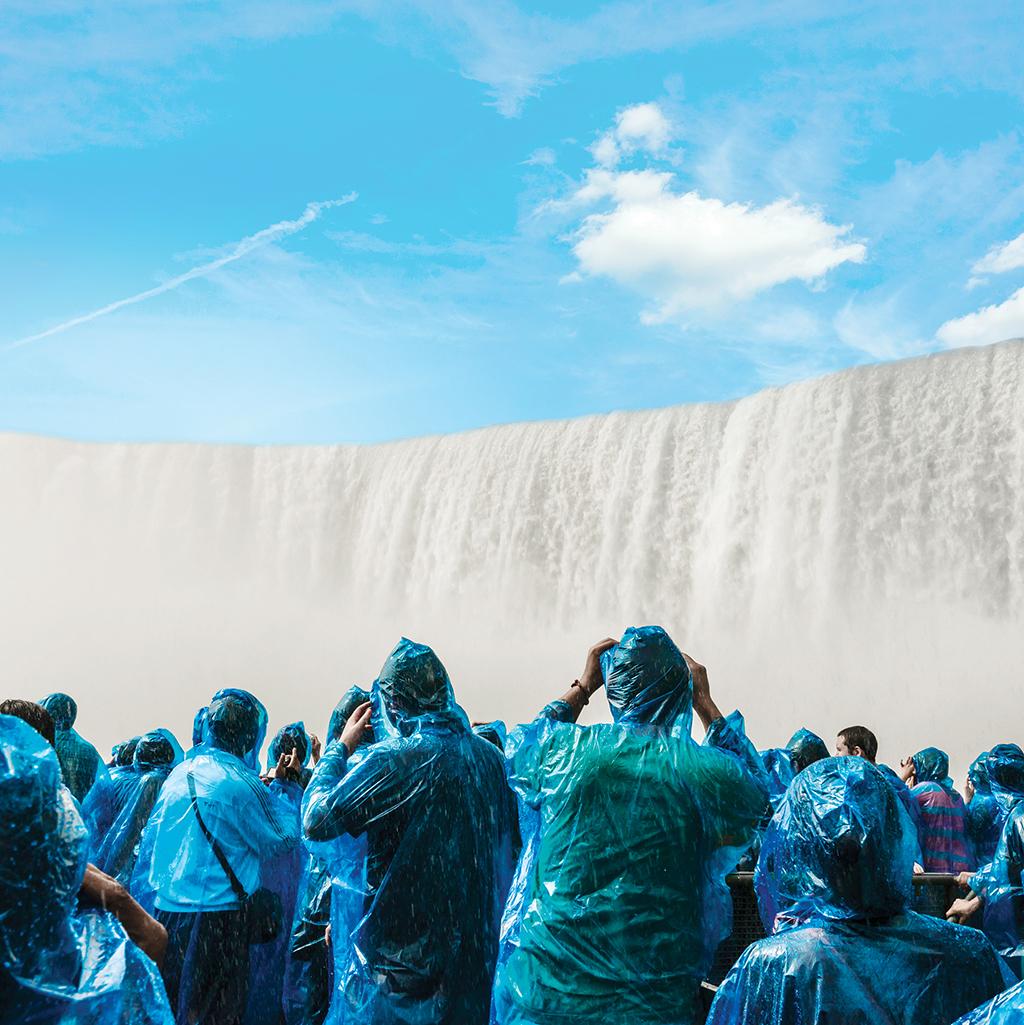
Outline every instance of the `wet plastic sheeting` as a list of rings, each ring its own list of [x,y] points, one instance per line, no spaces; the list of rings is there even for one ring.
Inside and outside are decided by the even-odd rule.
[[[109,802],[105,799],[106,787],[97,782],[87,797],[83,811],[86,820],[95,815],[89,860],[98,868],[128,887],[131,882],[142,834],[164,783],[173,769],[182,759],[181,749],[168,730],[153,731],[140,738],[134,749],[132,769],[122,768],[109,786],[111,797]],[[103,829],[97,820],[101,811],[111,816],[109,824]]]
[[[780,915],[787,922],[800,922],[816,916],[833,920],[891,916],[911,904],[914,854],[911,822],[879,770],[863,759],[828,758],[797,776],[764,835],[756,876],[756,885],[766,931],[771,934]],[[851,871],[845,871],[844,854],[850,859]]]
[[[1024,803],[1020,803],[1012,811],[1004,826],[993,860],[974,874],[971,888],[984,899],[982,923],[984,931],[1004,957],[1011,959],[1012,968],[1020,975],[1024,949]]]
[[[326,939],[327,926],[332,925],[332,893],[337,890],[340,908],[333,930],[336,936],[349,937],[362,914],[366,896],[365,879],[365,835],[357,839],[346,835],[321,843],[307,841],[307,851],[290,934],[289,960],[286,969],[283,998],[286,1025],[321,1025],[326,1016],[330,994],[330,979],[336,974],[329,962],[330,953]],[[325,747],[338,740],[348,720],[358,707],[370,698],[369,692],[354,684],[341,698],[332,712],[325,737]],[[349,951],[345,944],[334,944],[333,951],[347,963]],[[364,744],[348,762],[350,770],[365,754],[368,745]],[[332,877],[331,865],[336,875]]]
[[[499,951],[495,974],[496,978],[505,972],[505,966],[519,945],[519,935],[526,896],[530,886],[540,840],[541,817],[539,810],[520,799],[517,803],[520,847],[516,868],[503,912],[501,923]],[[564,701],[554,701],[542,710],[541,717],[568,723],[572,722],[571,708]],[[506,749],[513,753],[523,742],[523,733],[531,727],[519,727],[506,737]],[[497,1012],[492,1002],[491,1022],[495,1022]]]
[[[767,792],[734,754],[697,745],[691,738],[692,687],[686,663],[668,635],[657,626],[629,630],[601,661],[614,723],[585,727],[558,720],[558,702],[508,740],[509,780],[523,803],[538,814],[539,833],[524,821],[524,852],[517,887],[523,887],[519,922],[506,920],[506,936],[518,928],[495,981],[494,1019],[502,1025],[573,1025],[597,1021],[690,1022],[696,1012],[698,989],[717,945],[729,929],[729,898],[723,880],[754,833],[767,802]],[[739,745],[725,721],[717,728]]]
[[[332,713],[328,726],[328,730],[324,746],[339,738],[348,720],[360,705],[371,699],[368,691],[357,685],[353,685],[341,698]]]
[[[283,926],[278,937],[269,942],[253,946],[250,951],[250,979],[248,1001],[243,1025],[280,1025],[284,1012],[284,991],[285,979],[290,960],[291,936],[290,926],[294,919],[296,902],[306,851],[301,845],[277,848],[263,855],[260,866],[260,884],[278,895],[282,904]],[[295,821],[299,820],[303,791],[297,782],[275,780],[268,786],[272,796],[289,804]]]
[[[431,649],[403,639],[390,655],[371,691],[374,743],[359,760],[349,759],[342,743],[332,742],[317,765],[303,802],[306,839],[320,845],[332,874],[332,939],[338,955],[330,1021],[355,1025],[432,1023],[438,1025],[482,1025],[487,1019],[491,981],[497,950],[500,915],[512,873],[511,842],[515,805],[506,784],[501,753],[472,735],[466,716],[457,705],[446,671]],[[350,843],[365,838],[365,855]]]
[[[303,722],[299,721],[283,726],[275,735],[268,746],[267,765],[267,773],[272,772],[281,756],[290,756],[294,750],[300,765],[298,782],[302,789],[307,785],[311,774],[308,764],[311,753],[311,741]]]
[[[173,769],[164,783],[143,836],[132,882],[132,894],[145,908],[179,912],[233,910],[239,902],[198,822],[187,783],[191,774],[202,816],[243,888],[251,895],[260,885],[260,861],[298,844],[299,823],[294,804],[274,788],[265,787],[255,770],[266,729],[266,711],[250,693],[226,689],[213,697],[204,726],[204,743]]]
[[[308,850],[298,890],[295,914],[289,934],[289,959],[286,967],[282,1001],[286,1025],[321,1025],[326,1016],[329,998],[329,951],[325,934],[331,921],[331,876],[325,861]]]
[[[172,1019],[156,967],[127,937],[114,917],[101,911],[76,914],[76,897],[85,871],[88,834],[69,791],[62,784],[61,770],[54,750],[23,721],[0,714],[0,905],[4,910],[0,918],[0,1017],[20,1025],[76,1025],[80,1023],[111,1025],[170,1025]]]
[[[773,809],[777,807],[787,790],[795,775],[788,750],[783,748],[773,748],[760,752],[760,756],[768,782],[769,796]]]
[[[1024,982],[1015,986],[984,1004],[957,1021],[953,1025],[1020,1025],[1024,1020]]]
[[[790,739],[787,745],[794,775],[818,761],[828,757],[830,753],[823,739],[806,728],[800,728]]]
[[[863,759],[847,757],[821,760],[797,776],[764,836],[756,880],[763,920],[773,934],[751,946],[725,979],[714,1001],[709,1021],[714,1025],[929,1025],[950,1021],[1002,990],[1011,979],[991,944],[977,931],[911,913],[913,853],[912,826],[894,791],[877,768]]]
[[[503,752],[505,747],[508,732],[504,722],[498,720],[487,723],[482,723],[474,726],[473,731],[475,735],[488,742]]]
[[[1017,744],[1000,744],[980,756],[971,765],[968,776],[974,789],[974,796],[967,805],[967,829],[977,865],[982,866],[990,862],[995,854],[1004,825],[1013,807],[1024,798],[1024,753]]]
[[[73,727],[77,717],[77,704],[68,694],[54,693],[42,698],[39,703],[51,714],[55,728],[55,746],[64,781],[79,804],[84,800],[97,777],[97,773],[103,762],[95,748],[81,737]]]

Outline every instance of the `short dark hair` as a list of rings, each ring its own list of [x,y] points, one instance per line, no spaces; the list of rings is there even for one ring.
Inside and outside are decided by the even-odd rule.
[[[55,741],[55,728],[54,721],[50,713],[41,705],[31,701],[19,699],[6,699],[0,703],[0,714],[8,715],[21,719],[36,730],[52,747]]]
[[[877,737],[866,726],[851,726],[839,731],[838,736],[842,738],[848,748],[860,747],[868,761],[875,763],[878,747]]]

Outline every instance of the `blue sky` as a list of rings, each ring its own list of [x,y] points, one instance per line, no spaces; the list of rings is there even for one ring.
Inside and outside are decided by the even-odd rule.
[[[727,398],[842,367],[1024,335],[1023,18],[1015,5],[912,4],[696,3],[544,4],[216,0],[4,0],[0,23],[0,428],[93,439],[288,442],[374,441],[504,422]]]

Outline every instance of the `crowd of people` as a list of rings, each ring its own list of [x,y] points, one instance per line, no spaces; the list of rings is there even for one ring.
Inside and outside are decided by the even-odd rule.
[[[196,715],[188,753],[166,728],[116,744],[107,763],[75,729],[77,707],[67,694],[0,702],[0,1022],[135,1025],[672,1025],[997,1025],[1024,1021],[1021,959],[1024,949],[1024,751],[1001,742],[974,760],[962,798],[949,777],[947,755],[931,747],[903,759],[895,770],[877,762],[878,741],[864,725],[839,730],[833,748],[804,728],[784,747],[757,752],[739,713],[721,714],[704,669],[659,627],[640,627],[590,648],[580,677],[525,725],[471,724],[458,704],[447,671],[430,647],[402,639],[368,690],[352,686],[335,707],[322,743],[298,721],[276,731],[261,765],[269,718],[259,699],[243,689],[222,689]],[[748,947],[717,988],[707,982],[716,950],[731,930],[730,872],[751,870],[766,937]],[[915,872],[956,875],[962,894],[940,919],[912,911]],[[578,716],[603,687],[613,721],[581,727]],[[699,745],[690,734],[695,713],[706,734]]]

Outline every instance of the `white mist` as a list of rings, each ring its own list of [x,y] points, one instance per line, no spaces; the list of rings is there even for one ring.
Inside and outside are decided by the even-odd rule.
[[[959,779],[972,755],[998,741],[1024,739],[1024,342],[848,371],[727,403],[505,427],[377,446],[285,447],[79,443],[11,435],[0,437],[4,492],[0,510],[0,641],[5,695],[35,698],[59,688],[78,698],[80,730],[106,752],[113,741],[159,724],[172,727],[186,745],[193,712],[221,685],[248,687],[266,702],[274,725],[300,717],[321,733],[335,699],[351,682],[368,684],[400,633],[432,644],[450,668],[460,700],[473,718],[526,719],[578,675],[588,643],[632,624],[661,622],[684,648],[707,663],[720,705],[742,708],[757,746],[781,743],[801,724],[832,740],[839,727],[862,722],[877,730],[886,761],[930,744],[948,749]]]

